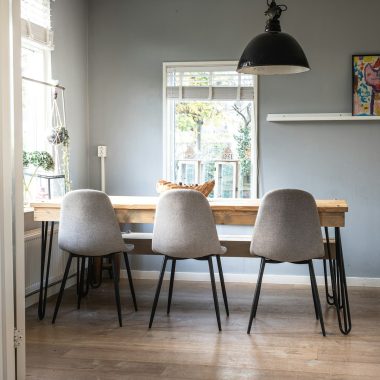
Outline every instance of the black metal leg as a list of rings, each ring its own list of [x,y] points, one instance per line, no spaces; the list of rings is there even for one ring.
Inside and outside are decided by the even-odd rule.
[[[327,270],[326,259],[323,259],[324,277],[325,284],[326,302],[330,305],[334,305],[334,295],[329,293],[329,288],[327,274]],[[324,227],[326,240],[327,249],[330,268],[330,272],[335,269],[334,265],[332,264],[331,255],[331,249],[329,235],[328,227]]]
[[[319,319],[319,315],[317,303],[315,292],[312,280],[312,274],[310,270],[310,265],[309,268],[309,272],[311,284],[311,288],[312,292],[313,302],[315,313],[316,318],[317,320]]]
[[[111,258],[112,266],[112,276],[114,283],[115,298],[117,307],[119,326],[122,327],[121,307],[120,301],[119,284],[119,278],[118,271],[116,267],[116,261],[115,256],[114,254]]]
[[[135,311],[139,310],[138,309],[137,306],[137,302],[135,294],[132,276],[130,266],[127,252],[123,252],[125,264],[126,267],[129,284],[132,297]]]
[[[63,278],[61,283],[59,295],[57,299],[53,317],[52,322],[54,324],[56,319],[59,308],[62,300],[63,294],[65,287],[70,268],[72,260],[72,255],[70,252],[69,256],[65,270]]]
[[[95,274],[95,260],[96,259],[92,258],[92,273],[90,281],[90,287],[94,289],[99,288],[102,283],[103,271],[103,258],[100,258],[100,266],[99,273]],[[98,282],[96,282],[96,275],[99,275]]]
[[[168,297],[167,312],[168,316],[170,313],[171,304],[172,298],[173,288],[175,273],[176,263],[176,259],[172,258],[172,263],[170,280]]]
[[[85,278],[85,282],[86,288],[83,290],[82,297],[86,297],[88,295],[89,289],[92,273],[92,267],[91,262],[92,258],[90,257],[88,257],[87,262],[87,268],[85,268],[85,274],[86,274]]]
[[[216,255],[216,258],[218,269],[220,280],[223,298],[226,312],[227,316],[229,316],[229,310],[227,296],[225,285],[224,277],[223,272],[221,261],[221,259],[219,255]]]
[[[158,302],[159,297],[162,284],[166,266],[168,258],[167,256],[164,256],[163,261],[162,267],[158,282],[154,300],[151,313],[149,325],[149,328],[153,327],[152,326],[153,321]]]
[[[80,258],[78,255],[77,260],[77,264],[76,281],[76,286],[77,296],[79,295],[80,277]]]
[[[348,294],[345,271],[342,245],[341,241],[340,228],[336,226],[335,230],[336,248],[336,285],[337,283],[336,289],[337,297],[335,297],[335,304],[337,312],[338,319],[340,331],[345,335],[349,334],[352,327]]]
[[[256,286],[255,293],[252,305],[249,322],[247,332],[247,334],[250,334],[251,329],[253,320],[254,317],[255,319],[259,299],[261,288],[262,280],[264,272],[265,266],[265,259],[263,258],[262,257],[261,261],[258,279]]]
[[[309,267],[310,276],[311,280],[311,284],[312,286],[318,313],[319,315],[319,319],[322,332],[323,336],[327,336],[326,335],[324,324],[323,315],[320,302],[317,285],[316,282],[315,274],[313,264],[311,259],[308,263]]]
[[[217,322],[219,330],[219,331],[223,330],[221,328],[220,314],[218,300],[216,289],[215,279],[213,265],[211,256],[209,256],[208,259],[209,269],[213,295],[214,301],[215,310],[216,314]]]
[[[46,272],[45,271],[46,252],[48,235],[48,226],[49,222],[42,222],[41,231],[41,253],[40,286],[39,293],[38,316],[41,321],[44,318],[46,309],[47,293],[48,283],[50,271],[50,265],[52,248],[52,244],[54,229],[54,222],[51,222],[50,237],[49,242]]]
[[[113,274],[112,269],[112,267],[109,267],[108,271],[109,275],[109,278],[112,279],[112,272]],[[111,264],[111,260],[112,259],[108,258],[107,259],[108,264]],[[102,259],[103,261],[103,258]]]
[[[85,265],[85,261],[86,257],[82,257],[81,260],[80,280],[79,292],[77,300],[77,309],[80,309],[82,294],[83,296],[84,279]]]

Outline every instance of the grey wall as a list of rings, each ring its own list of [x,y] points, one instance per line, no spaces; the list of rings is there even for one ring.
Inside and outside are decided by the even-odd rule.
[[[66,105],[66,121],[70,136],[71,151],[70,164],[73,188],[81,188],[88,187],[88,77],[87,73],[88,61],[88,0],[58,0],[52,3],[52,27],[54,31],[54,40],[55,48],[52,54],[52,78],[60,81],[62,85],[66,87],[65,95]]]
[[[89,174],[88,151],[89,138],[88,127],[88,61],[88,0],[59,0],[51,2],[52,22],[52,27],[54,31],[54,41],[55,47],[52,53],[52,78],[59,81],[61,85],[66,87],[65,95],[66,107],[66,121],[71,140],[71,151],[70,166],[73,188],[84,188],[89,186]],[[24,217],[25,225],[25,231],[38,228],[40,223],[33,221],[33,212],[27,212]]]
[[[380,2],[373,0],[286,0],[289,9],[282,17],[283,30],[295,36],[304,48],[312,68],[311,72],[294,76],[264,77],[259,80],[259,117],[261,160],[261,194],[274,188],[289,187],[303,188],[313,193],[316,198],[342,198],[348,201],[350,208],[346,227],[342,231],[347,273],[351,276],[380,277],[379,191],[380,187],[380,124],[376,122],[270,123],[266,121],[266,113],[351,112],[351,55],[355,53],[379,53],[377,26]],[[102,144],[108,145],[107,172],[108,194],[155,195],[155,182],[162,176],[162,61],[237,60],[248,41],[263,30],[265,22],[265,1],[261,0],[148,0],[144,1],[92,0],[89,4],[89,85],[90,107],[90,185],[99,188],[99,162],[96,156],[96,146]],[[256,260],[226,259],[225,271],[238,273],[257,272]],[[158,261],[152,258],[134,259],[133,266],[147,270],[158,269]],[[272,273],[305,273],[302,268],[295,266],[274,266]],[[182,264],[182,270],[207,270],[199,264]]]

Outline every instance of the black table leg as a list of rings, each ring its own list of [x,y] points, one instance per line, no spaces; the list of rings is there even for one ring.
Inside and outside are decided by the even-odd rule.
[[[51,222],[48,251],[47,260],[46,259],[46,253],[48,236],[48,232],[49,222],[42,222],[41,231],[41,259],[40,282],[39,294],[38,313],[38,317],[41,321],[44,318],[46,309],[47,293],[50,268],[51,257],[53,236],[54,230],[54,222]],[[45,262],[46,264],[46,273],[45,270]]]
[[[342,334],[346,335],[350,332],[352,327],[349,303],[347,286],[341,238],[339,227],[335,227],[335,233],[336,255],[335,259],[332,259],[330,250],[329,241],[328,229],[325,228],[327,242],[328,246],[329,264],[332,292],[332,298],[327,287],[326,292],[327,301],[331,306],[331,300],[333,305],[335,306],[338,318],[339,328]],[[327,283],[327,276],[325,273],[325,283]]]

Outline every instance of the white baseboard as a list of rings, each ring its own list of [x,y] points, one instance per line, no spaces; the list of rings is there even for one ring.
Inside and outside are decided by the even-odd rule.
[[[310,285],[310,276],[274,275],[265,275],[263,278],[263,283],[297,285]],[[348,277],[347,280],[347,285],[354,287],[380,287],[380,278]],[[210,281],[210,276],[208,272],[201,273],[199,272],[176,272],[175,276],[176,280],[185,281]],[[256,283],[257,281],[257,274],[240,274],[224,273],[225,282]],[[147,271],[133,270],[132,275],[134,279],[152,279],[157,280],[159,276],[159,271]],[[316,276],[318,285],[324,285],[324,276]],[[121,278],[127,278],[126,270],[121,270]],[[164,279],[169,281],[169,272],[166,271]],[[215,273],[216,280],[219,281],[218,273]]]
[[[39,299],[39,293],[35,293],[33,294],[25,297],[25,306],[26,308],[38,303]],[[58,294],[60,287],[61,283],[59,281],[59,283],[52,286],[48,288],[47,292],[47,296],[49,297],[53,295]],[[70,287],[76,284],[76,276],[73,277],[68,279],[66,283],[66,288]]]

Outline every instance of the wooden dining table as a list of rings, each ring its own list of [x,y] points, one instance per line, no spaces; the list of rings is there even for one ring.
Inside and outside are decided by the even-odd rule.
[[[351,329],[351,320],[340,229],[345,226],[345,219],[348,208],[347,201],[332,199],[330,200],[316,200],[321,227],[324,227],[326,255],[323,259],[326,299],[329,305],[334,306],[337,312],[339,327],[343,334],[348,334]],[[40,289],[38,311],[39,318],[43,319],[45,315],[49,274],[54,226],[60,219],[61,199],[43,200],[34,202],[30,204],[34,211],[34,220],[41,222],[42,237],[41,248],[41,260]],[[209,199],[210,206],[215,220],[215,225],[231,225],[254,226],[256,218],[260,205],[260,199]],[[109,196],[118,221],[122,224],[153,224],[158,197],[138,196]],[[247,257],[247,250],[234,249],[232,256],[237,257]],[[330,237],[329,228],[334,229],[334,236]],[[239,237],[234,241],[239,242]]]

